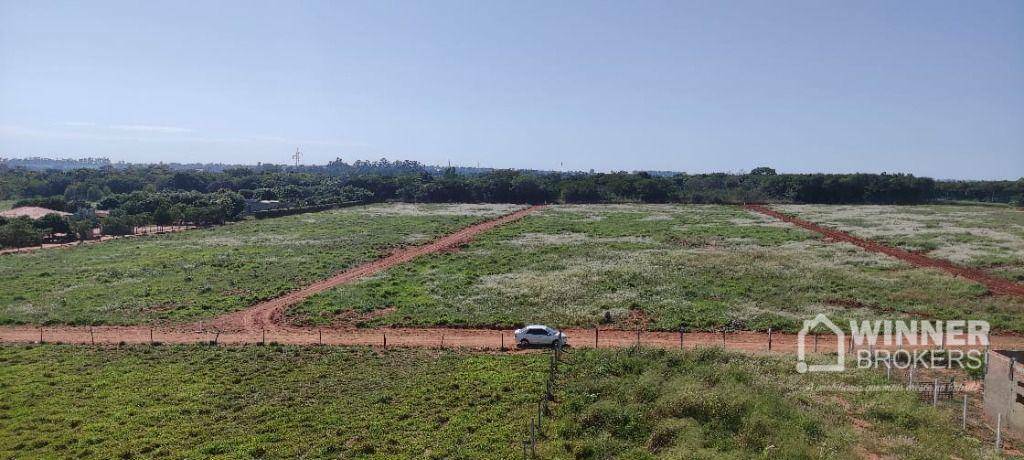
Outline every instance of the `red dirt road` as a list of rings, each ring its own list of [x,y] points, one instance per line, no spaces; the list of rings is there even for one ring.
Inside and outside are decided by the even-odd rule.
[[[196,330],[182,330],[151,328],[145,326],[53,327],[18,326],[0,328],[0,343],[36,343],[40,342],[82,344],[146,344],[152,342],[168,344],[215,343],[222,345],[273,343],[300,345],[358,345],[378,347],[391,347],[460,348],[484,350],[496,350],[515,347],[512,330],[464,329],[450,328],[312,329],[273,329],[223,332],[212,329]],[[747,352],[769,352],[769,335],[762,332],[739,331],[725,334],[703,332],[687,333],[682,336],[682,347],[689,349],[699,347],[722,347],[726,349]],[[639,343],[636,331],[616,330],[573,329],[565,330],[571,346],[579,348],[601,348],[630,347]],[[681,347],[679,332],[641,332],[639,342],[642,346],[672,349]],[[779,353],[795,353],[797,340],[797,335],[776,333],[771,335],[771,351]],[[1024,337],[1015,335],[990,336],[992,348],[1024,349]],[[817,346],[820,352],[833,352],[837,349],[835,336],[822,335]],[[812,339],[807,338],[807,352],[815,351]],[[874,348],[896,350],[897,346],[879,346]],[[850,345],[847,341],[843,347],[850,353]],[[915,349],[913,345],[903,349]]]
[[[282,316],[286,309],[313,295],[407,262],[420,256],[453,248],[469,242],[476,235],[504,224],[518,220],[544,206],[535,205],[503,216],[464,228],[456,232],[440,238],[428,244],[400,250],[390,255],[344,271],[326,279],[276,298],[258,304],[250,308],[218,317],[209,322],[210,327],[224,331],[283,331],[295,329],[288,326]]]
[[[833,240],[848,242],[869,251],[881,253],[897,258],[916,266],[930,268],[937,268],[958,276],[983,284],[993,293],[1020,296],[1024,296],[1024,285],[1019,284],[993,276],[980,270],[961,266],[948,261],[937,259],[856,237],[848,233],[829,228],[789,215],[773,210],[764,205],[745,205],[746,209],[766,215],[798,226],[811,231],[819,233]]]

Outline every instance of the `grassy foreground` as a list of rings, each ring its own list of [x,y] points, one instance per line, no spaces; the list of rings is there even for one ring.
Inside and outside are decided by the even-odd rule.
[[[190,321],[240,309],[326,277],[336,272],[379,257],[393,247],[421,243],[465,226],[512,211],[515,205],[422,205],[388,204],[367,206],[231,224],[213,228],[166,235],[124,239],[72,248],[34,251],[30,253],[0,256],[0,323],[126,324],[156,321]]]
[[[937,409],[919,402],[916,396],[906,391],[863,392],[836,392],[829,384],[861,385],[884,385],[884,375],[867,371],[836,374],[796,374],[792,359],[750,356],[724,352],[717,348],[686,352],[655,350],[578,350],[569,357],[552,425],[544,431],[549,437],[542,445],[541,458],[631,459],[806,458],[998,458],[985,443],[957,431],[954,410]]]
[[[596,205],[588,206],[554,206],[483,235],[458,252],[433,254],[367,279],[314,296],[289,312],[296,323],[328,323],[352,310],[363,312],[393,307],[393,311],[366,323],[372,325],[514,325],[528,322],[588,326],[609,321],[630,328],[639,320],[656,329],[675,330],[681,323],[692,329],[716,330],[721,328],[797,330],[805,319],[822,312],[839,321],[893,317],[989,320],[995,330],[1024,332],[1024,299],[989,295],[985,287],[935,270],[917,268],[883,255],[868,253],[852,245],[824,243],[816,234],[731,206],[697,205]]]
[[[383,352],[357,347],[280,347],[136,346],[109,348],[46,345],[0,346],[0,458],[394,458],[521,459],[521,445],[543,389],[549,361],[546,354],[480,354],[452,351],[393,349]],[[540,458],[610,459],[741,458],[855,458],[876,454],[888,458],[987,458],[992,453],[978,440],[958,433],[952,411],[935,410],[904,391],[835,393],[827,384],[865,385],[883,383],[881,375],[866,373],[796,375],[791,358],[754,357],[710,349],[691,351],[576,350],[564,355],[551,412],[544,418],[539,445]]]
[[[514,458],[528,419],[529,408],[541,391],[546,361],[542,355],[480,355],[422,350],[389,350],[382,354],[364,348],[273,347],[217,348],[203,346],[103,348],[51,346],[0,348],[0,458],[462,458]]]

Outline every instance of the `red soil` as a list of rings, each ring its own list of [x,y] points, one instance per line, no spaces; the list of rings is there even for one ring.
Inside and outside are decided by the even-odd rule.
[[[1020,296],[1024,296],[1024,286],[1011,281],[999,278],[980,270],[961,266],[945,260],[933,258],[927,256],[856,237],[848,233],[829,228],[789,215],[773,210],[764,205],[745,205],[746,209],[779,219],[811,231],[819,233],[834,241],[842,241],[850,243],[869,251],[881,253],[897,258],[916,266],[943,270],[954,275],[974,281],[984,285],[993,293]]]

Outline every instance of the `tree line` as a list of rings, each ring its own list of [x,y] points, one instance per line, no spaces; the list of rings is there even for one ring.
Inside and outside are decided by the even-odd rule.
[[[90,168],[33,170],[0,162],[0,200],[17,200],[15,206],[32,205],[72,213],[67,228],[55,222],[0,222],[0,245],[7,246],[38,240],[25,236],[30,226],[37,231],[39,239],[52,234],[75,235],[71,227],[99,226],[107,234],[122,234],[137,225],[218,224],[242,218],[246,200],[273,200],[285,208],[320,209],[351,202],[397,201],[420,202],[603,203],[631,202],[654,203],[734,203],[767,202],[846,204],[915,204],[945,200],[1024,204],[1024,178],[1016,181],[942,181],[905,174],[780,174],[766,166],[744,173],[715,173],[703,174],[631,172],[593,173],[429,167],[414,161],[358,161],[350,164],[338,159],[325,165],[292,167],[272,165],[185,170],[167,165],[127,165]],[[96,210],[109,212],[109,216],[96,217]]]

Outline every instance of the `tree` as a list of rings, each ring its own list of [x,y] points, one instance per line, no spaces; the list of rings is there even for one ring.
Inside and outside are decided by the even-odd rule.
[[[34,227],[31,220],[24,217],[9,220],[5,225],[0,226],[0,247],[12,247],[10,248],[36,246],[42,243],[42,233]]]
[[[772,168],[763,166],[761,167],[757,167],[750,171],[749,175],[754,176],[776,176],[777,172]]]
[[[47,214],[33,222],[33,226],[38,229],[50,234],[61,233],[69,233],[70,230],[67,219],[59,214],[51,213],[52,214]]]

